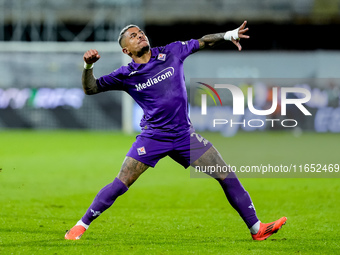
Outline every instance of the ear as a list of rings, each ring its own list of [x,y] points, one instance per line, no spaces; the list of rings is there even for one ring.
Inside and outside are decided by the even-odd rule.
[[[123,49],[122,47],[122,52],[125,54],[130,55],[131,54],[129,50],[125,47]]]

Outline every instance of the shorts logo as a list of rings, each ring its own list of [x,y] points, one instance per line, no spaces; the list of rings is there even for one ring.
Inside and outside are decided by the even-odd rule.
[[[158,58],[156,59],[160,60],[165,61],[166,57],[166,54],[159,53],[158,56]]]
[[[146,149],[145,151],[144,145],[143,147],[137,148],[138,155],[142,155],[146,154]]]

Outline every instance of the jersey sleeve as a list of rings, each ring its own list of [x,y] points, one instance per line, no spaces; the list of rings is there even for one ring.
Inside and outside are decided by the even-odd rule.
[[[123,74],[121,68],[118,69],[107,75],[102,76],[96,80],[97,85],[98,89],[99,92],[103,92],[111,90],[124,90],[123,81]]]
[[[184,61],[189,55],[194,53],[199,50],[199,44],[198,40],[192,39],[188,41],[177,41],[170,44],[165,47],[166,48],[172,52],[172,53],[177,55],[178,56],[180,60]]]

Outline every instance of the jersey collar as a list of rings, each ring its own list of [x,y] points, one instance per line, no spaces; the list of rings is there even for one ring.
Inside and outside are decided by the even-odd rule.
[[[144,64],[137,63],[133,60],[128,64],[131,69],[136,70],[141,69],[146,65],[152,62],[156,59],[158,54],[157,49],[158,48],[151,48],[151,57],[148,63],[144,63]]]

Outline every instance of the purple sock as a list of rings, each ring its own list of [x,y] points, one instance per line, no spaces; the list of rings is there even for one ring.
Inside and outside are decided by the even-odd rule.
[[[86,212],[82,219],[83,222],[88,225],[95,219],[103,212],[107,209],[113,204],[117,197],[125,193],[128,189],[126,185],[119,179],[115,178],[113,182],[107,185],[101,189],[94,199],[91,205]]]
[[[229,202],[232,206],[239,214],[249,228],[251,228],[255,223],[259,221],[256,215],[255,209],[251,199],[248,193],[244,188],[238,179],[235,173],[231,172],[225,180],[219,181],[222,187]]]

